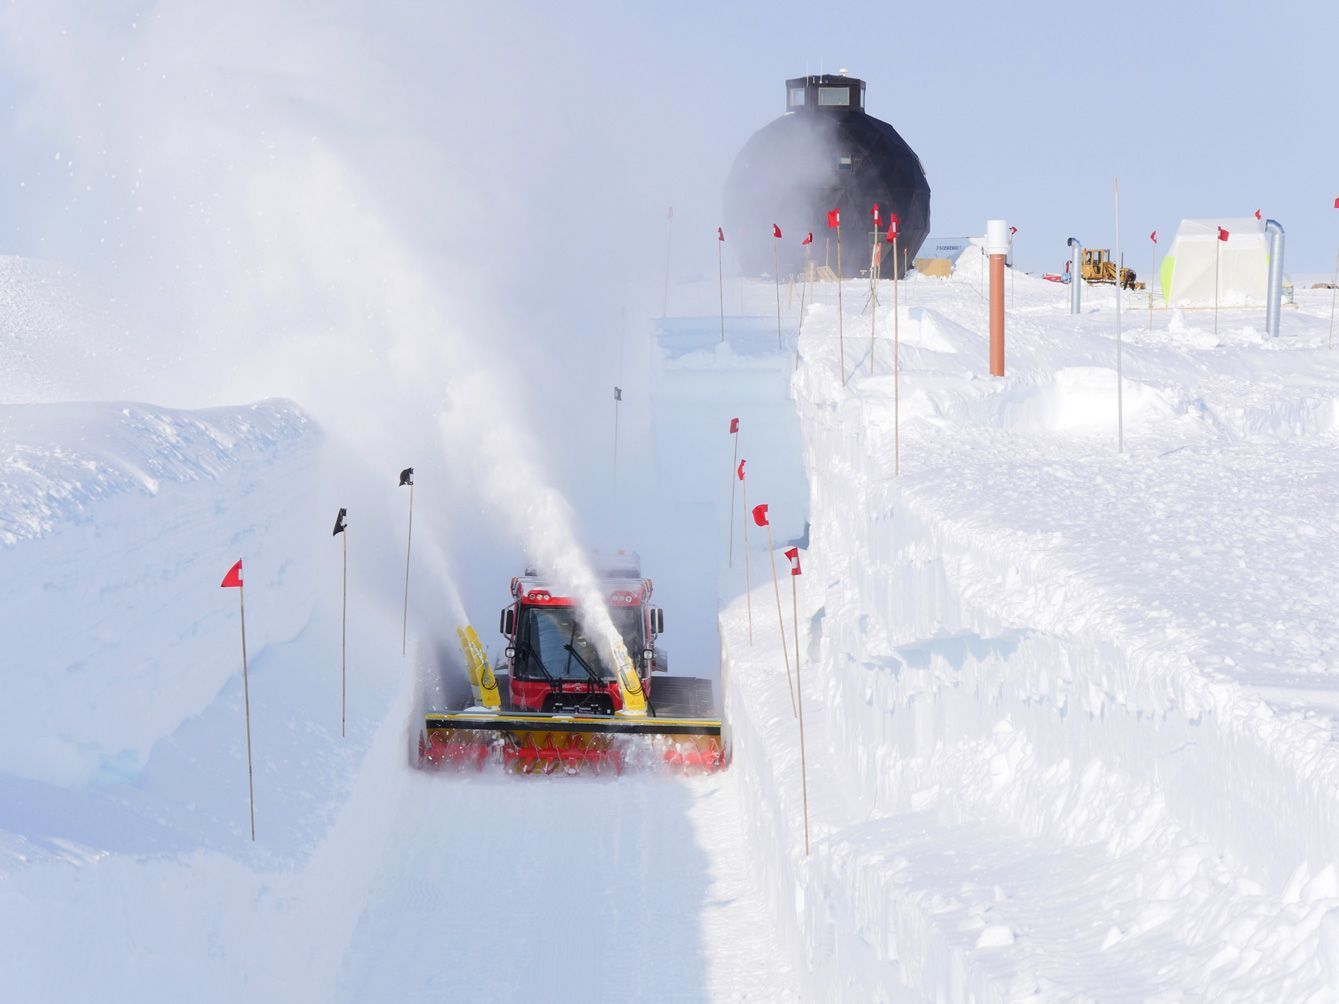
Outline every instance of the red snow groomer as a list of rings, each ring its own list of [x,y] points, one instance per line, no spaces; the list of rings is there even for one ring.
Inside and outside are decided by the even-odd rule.
[[[501,611],[500,630],[508,644],[495,672],[473,627],[458,628],[475,705],[456,711],[427,712],[419,743],[419,765],[436,769],[448,765],[481,769],[493,762],[514,773],[595,773],[661,765],[683,771],[715,771],[726,763],[721,721],[714,713],[711,680],[665,675],[668,659],[655,643],[664,626],[663,610],[651,604],[653,580],[641,576],[638,556],[622,554],[598,569],[600,591],[617,636],[600,645],[588,633],[581,605],[531,568],[511,582],[512,602]]]

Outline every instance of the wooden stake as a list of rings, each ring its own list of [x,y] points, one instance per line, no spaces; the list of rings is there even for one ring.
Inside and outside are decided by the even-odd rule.
[[[346,724],[346,700],[347,690],[346,683],[347,677],[346,666],[347,644],[347,546],[348,534],[347,529],[342,531],[343,541],[343,587],[342,610],[341,647],[341,737],[345,736]]]
[[[877,243],[872,248],[871,257],[871,288],[870,295],[871,317],[870,366],[871,377],[875,372],[876,319],[878,302],[877,295],[877,270],[879,253]],[[876,243],[878,236],[877,231],[875,237]]]
[[[806,857],[810,852],[809,825],[807,802],[807,770],[802,699],[802,680],[798,624],[797,577],[792,571],[793,629],[795,656],[797,714],[799,725],[802,783],[803,813],[805,848]]]
[[[775,554],[772,543],[770,518],[766,524],[767,532],[768,548],[774,587],[782,645],[783,657],[786,669],[788,692],[791,701],[793,717],[797,717],[798,713],[791,673],[789,653],[787,649],[784,627],[784,621],[779,593],[779,588],[775,560]]]
[[[846,381],[846,376],[844,364],[844,346],[843,323],[841,245],[840,237],[841,229],[840,223],[836,228],[837,270],[837,284],[839,315],[839,364],[841,372],[841,379],[844,387]]]
[[[777,322],[778,344],[779,349],[783,348],[783,342],[781,326],[781,306],[779,282],[779,251],[777,245],[778,241],[774,238],[773,242],[774,254],[774,280],[776,291],[776,308]]]
[[[404,592],[404,608],[402,626],[402,657],[407,653],[407,605],[409,586],[410,556],[412,545],[412,526],[414,485],[411,479],[408,485],[410,489],[409,498],[409,513]]]
[[[1116,361],[1118,417],[1118,451],[1123,453],[1123,379],[1122,356],[1121,305],[1122,269],[1123,263],[1120,248],[1119,196],[1118,177],[1113,182],[1115,218],[1115,254],[1116,280],[1115,284],[1116,306],[1115,312],[1116,332]],[[1081,277],[1073,277],[1071,281],[1079,281]]]
[[[245,630],[244,595],[244,585],[239,585],[239,602],[241,625],[241,639],[244,686],[244,714],[246,726],[246,738],[251,838],[255,842],[255,822],[251,732],[249,712],[249,685]]]
[[[1156,242],[1151,242],[1151,269],[1149,282],[1147,283],[1149,293],[1148,298],[1148,329],[1151,333],[1153,318],[1153,287],[1157,272],[1156,264],[1157,258],[1156,254],[1157,248]]]
[[[747,477],[741,479],[743,503],[745,516],[741,520],[743,527],[744,557],[746,588],[746,604],[748,616],[748,634],[750,647],[753,641],[752,628],[751,603],[751,590],[747,527],[749,510],[747,504]]]

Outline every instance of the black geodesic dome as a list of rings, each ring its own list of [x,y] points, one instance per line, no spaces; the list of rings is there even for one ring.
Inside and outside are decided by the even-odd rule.
[[[920,159],[892,126],[864,112],[864,81],[849,76],[823,75],[787,80],[787,113],[756,132],[741,149],[727,180],[724,197],[726,241],[746,274],[771,274],[775,243],[782,276],[799,273],[806,259],[801,240],[812,231],[811,260],[837,268],[834,232],[826,225],[829,210],[841,211],[842,273],[851,278],[870,267],[873,232],[872,206],[880,205],[882,230],[886,230],[890,211],[899,217],[898,258],[911,262],[930,230],[930,190]],[[879,274],[888,279],[895,275],[890,245],[886,245]],[[780,225],[784,235],[779,242],[772,237],[772,224]],[[903,274],[900,259],[895,274]]]

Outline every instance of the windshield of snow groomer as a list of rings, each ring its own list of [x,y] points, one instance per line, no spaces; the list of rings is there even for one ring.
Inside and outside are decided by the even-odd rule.
[[[517,675],[523,678],[544,679],[546,674],[556,680],[590,680],[590,675],[581,665],[582,659],[601,679],[614,679],[613,668],[607,667],[593,641],[586,634],[574,607],[531,607],[526,610],[523,622],[522,646],[517,658]],[[642,613],[639,607],[615,607],[608,610],[615,627],[622,636],[630,657],[636,661],[643,648]]]

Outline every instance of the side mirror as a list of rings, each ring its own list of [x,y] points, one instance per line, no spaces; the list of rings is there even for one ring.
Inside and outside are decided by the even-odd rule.
[[[663,608],[653,606],[650,610],[651,632],[657,635],[664,632],[664,621]]]
[[[514,634],[515,622],[515,612],[513,607],[506,607],[501,610],[499,631],[505,636],[510,637]]]

